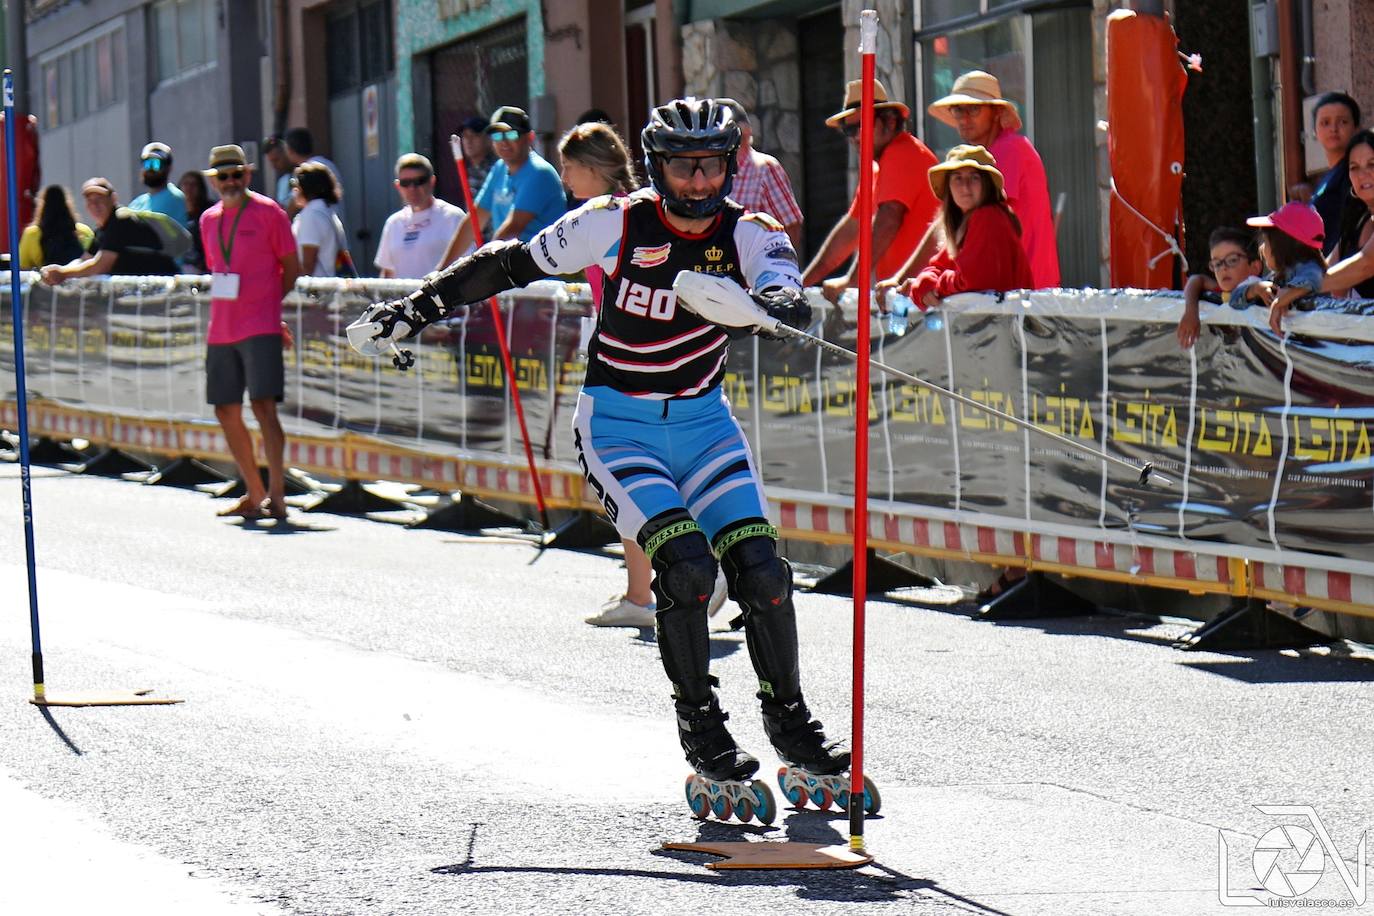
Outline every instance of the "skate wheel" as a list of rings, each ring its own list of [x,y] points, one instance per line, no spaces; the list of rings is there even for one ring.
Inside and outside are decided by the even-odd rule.
[[[849,808],[850,794],[849,789],[841,789],[834,797],[835,803],[838,809],[842,812],[847,812]]]
[[[864,778],[864,809],[867,815],[875,815],[879,812],[881,805],[881,798],[876,784],[866,776]]]
[[[802,787],[798,785],[789,786],[787,781],[788,767],[781,767],[778,772],[777,779],[781,790],[790,804],[799,809],[804,808],[806,804],[806,794]]]
[[[694,791],[696,776],[688,776],[685,785],[685,794],[693,817],[704,820],[710,815],[710,806],[706,796],[698,791]]]
[[[746,823],[752,819],[755,814],[753,804],[750,799],[746,797],[742,797],[734,803],[734,816],[742,823]]]
[[[777,811],[776,802],[769,787],[763,783],[755,783],[752,788],[752,792],[754,799],[755,814],[759,822],[764,825],[771,825],[776,817]]]
[[[723,794],[719,794],[711,802],[711,810],[717,819],[724,821],[729,820],[733,812],[733,807],[728,797]]]
[[[833,802],[833,797],[829,789],[818,785],[810,791],[810,800],[817,808],[823,811],[828,809]]]

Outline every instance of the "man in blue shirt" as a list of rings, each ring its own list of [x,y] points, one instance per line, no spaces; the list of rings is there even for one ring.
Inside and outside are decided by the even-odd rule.
[[[500,160],[492,167],[472,210],[459,226],[444,255],[442,267],[466,252],[473,241],[472,218],[476,217],[479,226],[489,223],[496,229],[484,242],[514,239],[527,242],[566,211],[566,198],[561,179],[556,169],[532,149],[534,137],[528,116],[523,110],[512,106],[502,106],[493,113],[486,131],[493,141],[495,151]]]
[[[155,141],[147,144],[140,154],[143,184],[150,190],[135,197],[129,206],[132,210],[159,212],[167,216],[183,226],[187,225],[188,217],[184,194],[170,179],[172,164],[172,150],[165,144]]]

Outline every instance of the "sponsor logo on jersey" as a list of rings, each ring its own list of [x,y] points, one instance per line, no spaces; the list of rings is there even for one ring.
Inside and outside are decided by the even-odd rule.
[[[776,261],[789,263],[794,265],[798,265],[798,259],[794,250],[790,244],[784,243],[780,243],[768,249],[765,253],[765,258]]]
[[[547,238],[547,232],[541,232],[539,236],[539,245],[541,253],[550,267],[554,268],[558,268],[559,264],[550,254]]]
[[[631,265],[643,268],[653,268],[666,263],[670,255],[671,243],[666,243],[660,246],[647,246],[635,247],[632,252]]]
[[[603,209],[610,210],[617,210],[621,206],[618,198],[608,195],[592,199],[588,204],[588,209],[593,210]]]
[[[694,272],[723,276],[732,274],[736,271],[736,266],[734,262],[728,262],[719,264],[697,264],[692,267]]]
[[[711,246],[704,251],[707,261],[712,262],[718,262],[724,257],[724,250],[718,246]]]

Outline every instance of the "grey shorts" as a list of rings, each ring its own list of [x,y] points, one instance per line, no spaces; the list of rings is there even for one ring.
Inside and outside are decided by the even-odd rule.
[[[229,344],[208,344],[206,357],[207,403],[217,405],[241,403],[246,388],[250,401],[271,398],[278,402],[284,399],[284,380],[283,341],[280,334],[263,334]]]

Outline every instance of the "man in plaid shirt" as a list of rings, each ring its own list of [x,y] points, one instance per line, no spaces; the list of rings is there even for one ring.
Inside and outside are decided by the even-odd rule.
[[[800,251],[802,214],[794,195],[790,181],[781,163],[773,156],[754,150],[752,146],[752,128],[745,108],[733,99],[723,98],[718,101],[731,109],[742,131],[742,139],[738,154],[738,167],[729,197],[748,210],[769,214],[781,223],[794,247]]]

